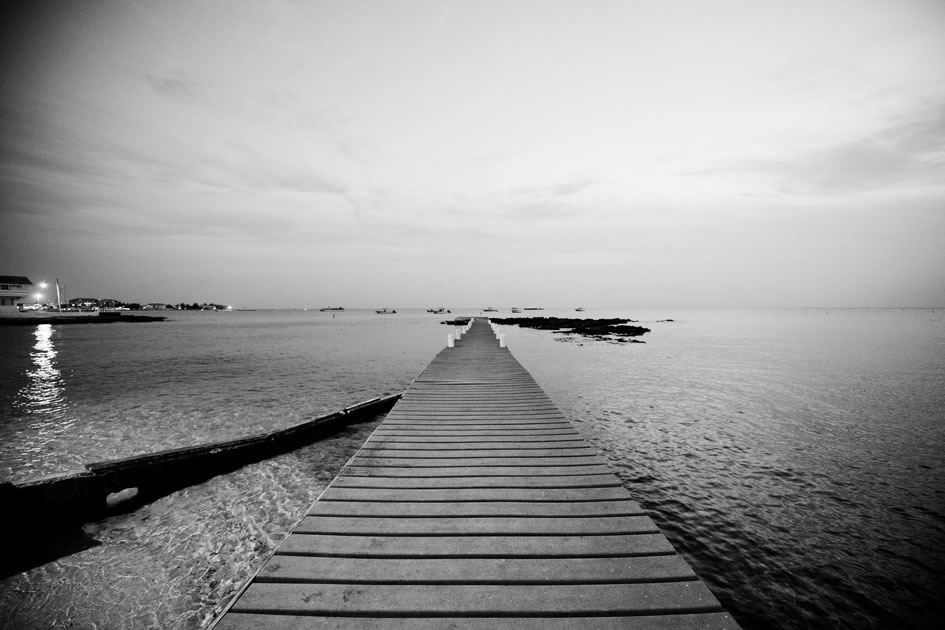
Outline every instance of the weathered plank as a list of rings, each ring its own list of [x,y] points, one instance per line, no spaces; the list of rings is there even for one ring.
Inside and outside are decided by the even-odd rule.
[[[655,533],[659,530],[648,516],[603,516],[562,518],[552,517],[505,516],[501,517],[448,517],[432,518],[414,517],[306,516],[294,530],[300,533],[351,534],[370,535],[475,535],[490,536],[513,535],[582,535]]]
[[[597,451],[589,447],[581,448],[547,449],[437,449],[430,450],[390,449],[381,448],[362,450],[358,458],[412,458],[445,459],[496,458],[520,458],[525,459],[542,458],[597,457]]]
[[[363,466],[358,459],[356,464],[346,468],[344,472],[345,476],[398,477],[438,477],[442,478],[459,477],[477,477],[540,476],[581,476],[595,474],[612,474],[604,464],[588,464],[565,466],[545,465],[529,466],[525,465],[500,467],[492,466],[447,466],[443,465],[419,466]]]
[[[467,467],[474,466],[499,468],[504,467],[510,468],[544,466],[571,466],[578,467],[590,465],[604,465],[602,458],[595,456],[520,457],[515,456],[501,457],[473,457],[451,458],[417,457],[379,457],[368,454],[360,454],[354,462],[357,466],[400,467]]]
[[[530,434],[523,436],[496,435],[470,436],[419,435],[379,433],[375,432],[365,444],[363,448],[374,447],[378,444],[415,444],[420,445],[443,444],[442,448],[450,448],[449,444],[483,444],[510,443],[520,448],[529,447],[541,447],[546,444],[553,447],[554,443],[569,442],[585,444],[583,440],[578,433],[544,435]],[[418,448],[429,448],[426,446],[418,446]],[[438,446],[430,448],[441,448]]]
[[[399,618],[352,616],[347,617],[301,616],[290,614],[255,614],[233,611],[216,627],[222,630],[256,630],[263,628],[270,630],[455,630],[461,628],[465,630],[572,630],[576,628],[583,630],[735,630],[739,627],[727,613],[678,614],[608,617],[503,617],[403,617]]]
[[[474,477],[366,477],[348,474],[335,480],[329,490],[333,491],[345,488],[429,489],[466,488],[530,489],[543,488],[584,488],[621,487],[620,483],[612,474],[604,473],[595,475],[520,476]]]
[[[364,501],[334,501],[322,500],[315,503],[308,513],[314,516],[381,517],[403,518],[424,517],[452,518],[457,517],[505,517],[566,518],[596,516],[618,516],[643,515],[638,503],[628,500],[617,501],[573,502],[564,501],[552,502],[522,501],[451,501],[441,502],[425,501],[419,502],[385,501],[374,502]]]
[[[324,492],[319,503],[340,501],[349,502],[369,501],[410,502],[426,501],[451,503],[475,501],[480,502],[565,502],[579,504],[583,502],[600,501],[623,502],[629,500],[623,487],[585,488],[550,488],[534,487],[512,488],[507,487],[495,488],[413,489],[355,488],[334,485]]]
[[[701,581],[633,584],[503,585],[438,585],[288,583],[280,584],[254,582],[234,606],[235,611],[338,615],[365,613],[387,616],[447,615],[462,611],[465,615],[478,616],[579,615],[595,614],[610,615],[634,615],[672,611],[678,613],[715,612],[720,610],[720,604]]]
[[[653,532],[636,534],[531,536],[504,535],[487,537],[474,535],[464,536],[453,535],[432,537],[394,536],[366,536],[322,534],[306,534],[296,530],[279,547],[277,554],[287,554],[344,557],[436,558],[444,557],[513,558],[541,557],[545,558],[624,557],[674,554],[674,549],[662,534]]]
[[[597,584],[655,582],[693,580],[696,576],[687,563],[677,555],[659,556],[592,558],[541,558],[519,559],[495,558],[467,558],[415,559],[410,562],[381,558],[343,558],[300,556],[282,556],[266,565],[257,578],[256,582],[345,583],[417,584]]]

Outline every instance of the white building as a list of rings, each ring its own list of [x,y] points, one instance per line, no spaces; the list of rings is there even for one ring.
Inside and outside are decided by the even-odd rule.
[[[33,284],[28,278],[20,276],[12,276],[0,275],[0,314],[6,315],[18,313],[17,304],[20,300],[31,296],[33,292]]]

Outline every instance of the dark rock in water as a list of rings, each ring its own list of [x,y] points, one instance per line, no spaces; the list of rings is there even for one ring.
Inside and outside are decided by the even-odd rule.
[[[468,317],[460,317],[455,319],[441,322],[441,324],[445,325],[456,326],[465,326],[469,322],[470,318]]]
[[[519,317],[517,318],[489,318],[492,322],[503,325],[515,325],[528,328],[553,331],[558,334],[576,334],[603,340],[614,340],[624,342],[632,341],[642,343],[642,341],[628,339],[641,336],[651,330],[640,326],[628,325],[635,320],[621,318],[599,319],[566,318],[548,317]]]

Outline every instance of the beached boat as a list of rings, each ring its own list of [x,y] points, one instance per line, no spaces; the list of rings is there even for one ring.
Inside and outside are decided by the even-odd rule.
[[[521,313],[522,311],[522,309],[518,307],[513,307],[511,310],[512,313]]]
[[[575,309],[578,312],[583,312],[585,309],[583,307],[579,307]]]
[[[330,307],[325,307],[318,309],[322,312],[329,311],[344,311],[344,307],[334,307],[328,306]]]
[[[523,310],[529,311],[540,310],[544,310],[543,307],[525,307],[525,309]]]
[[[484,312],[498,312],[498,309],[495,308],[490,306],[491,307],[486,307],[484,310]]]
[[[384,309],[377,309],[375,312],[378,314],[396,314],[397,311],[386,308],[382,308]]]

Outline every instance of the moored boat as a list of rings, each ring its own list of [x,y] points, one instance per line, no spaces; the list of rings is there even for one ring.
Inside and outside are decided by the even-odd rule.
[[[384,309],[377,309],[375,312],[378,314],[396,314],[397,311],[386,308],[382,308]]]

